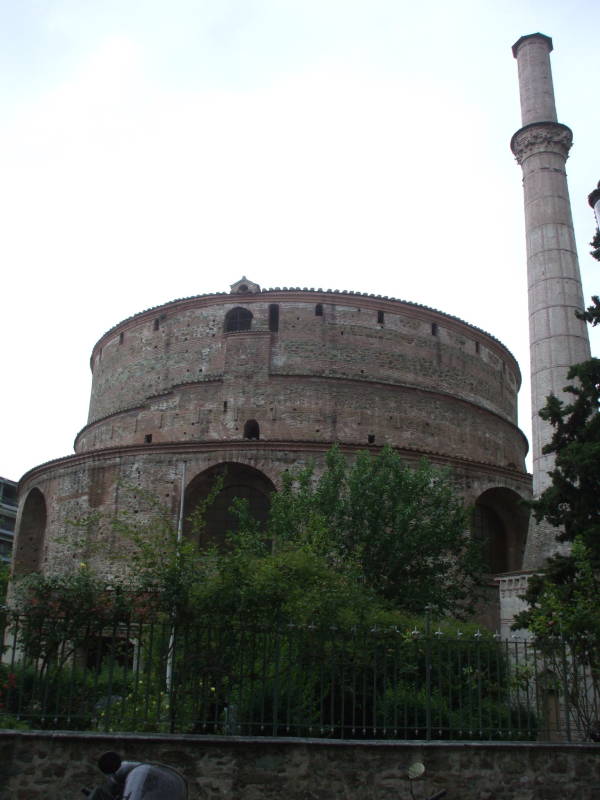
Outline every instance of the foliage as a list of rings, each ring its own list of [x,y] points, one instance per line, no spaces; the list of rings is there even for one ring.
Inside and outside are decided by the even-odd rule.
[[[600,592],[600,574],[593,564],[590,551],[581,537],[576,537],[569,556],[554,556],[545,572],[531,579],[528,594],[531,605],[515,619],[515,627],[527,627],[534,635],[545,665],[546,674],[552,676],[556,684],[554,691],[565,696],[566,710],[573,722],[584,735],[589,737],[597,726],[600,717],[600,610],[598,603]]]
[[[0,605],[4,604],[7,592],[10,573],[10,570],[8,565],[4,563],[0,562]]]
[[[511,708],[506,702],[508,671],[500,646],[490,635],[483,635],[463,625],[458,631],[464,638],[452,637],[449,630],[438,630],[435,636],[427,636],[411,626],[424,621],[397,618],[398,626],[379,628],[354,627],[333,630],[316,626],[283,630],[280,637],[272,636],[260,648],[270,653],[269,668],[262,670],[263,680],[251,687],[233,682],[224,698],[228,708],[234,707],[240,724],[234,732],[249,734],[292,732],[296,735],[323,735],[347,738],[376,738],[380,737],[425,738],[428,732],[435,738],[502,737],[502,727],[506,738],[511,727]]]
[[[394,610],[424,614],[427,607],[432,615],[467,614],[476,599],[477,580],[481,572],[480,547],[468,534],[467,511],[455,495],[448,475],[423,461],[411,470],[390,447],[375,457],[362,451],[350,466],[337,447],[328,453],[326,470],[317,480],[313,466],[284,474],[282,490],[272,495],[269,518],[264,531],[252,517],[246,502],[235,502],[236,530],[229,532],[227,548],[201,547],[206,509],[221,489],[219,480],[189,519],[190,535],[180,536],[171,511],[149,493],[130,488],[145,505],[144,514],[122,512],[108,521],[117,537],[129,543],[122,551],[122,582],[112,581],[114,597],[121,597],[126,586],[135,615],[164,614],[177,626],[202,615],[217,622],[240,618],[249,623],[268,624],[286,621],[337,624],[377,622]],[[75,615],[87,613],[104,591],[86,567],[71,577],[31,579],[41,594],[56,597],[63,592],[62,608],[74,606]],[[92,517],[76,524],[88,534],[100,520]],[[34,609],[37,600],[28,589]]]
[[[198,597],[199,605],[205,615],[216,623],[229,619],[239,619],[248,624],[269,624],[287,622],[303,623],[326,621],[331,624],[353,623],[368,617],[372,619],[382,608],[373,595],[360,583],[355,583],[347,573],[334,570],[317,554],[306,547],[286,545],[272,553],[261,554],[240,548],[223,555],[218,562],[218,569],[206,577]]]
[[[187,732],[217,734],[340,736],[347,738],[423,738],[429,733],[432,738],[534,738],[536,721],[519,707],[519,693],[511,687],[509,663],[501,643],[472,626],[444,620],[429,629],[426,620],[395,614],[395,625],[245,625],[237,621],[216,625],[206,621],[189,621],[179,626],[173,641],[169,619],[161,623],[129,621],[113,630],[102,660],[56,663],[42,674],[35,661],[16,664],[6,709],[0,709],[0,726],[8,714],[37,728],[96,729],[107,731]],[[175,675],[168,689],[164,683],[164,666],[171,651]],[[136,642],[130,659],[117,657],[124,640]],[[93,651],[94,635],[86,643],[80,635],[81,651]]]
[[[203,551],[197,546],[204,524],[204,513],[220,489],[221,484],[217,482],[206,500],[199,504],[190,517],[190,536],[183,537],[173,519],[172,511],[161,503],[152,493],[135,489],[138,499],[144,503],[148,521],[131,512],[123,511],[111,519],[111,526],[116,535],[129,544],[123,552],[122,560],[128,576],[126,582],[134,596],[137,611],[146,613],[165,612],[175,619],[182,619],[195,614],[196,595],[212,556],[210,550]]]
[[[372,598],[382,607],[423,614],[428,607],[433,615],[462,614],[471,610],[482,569],[480,547],[468,533],[467,511],[454,492],[448,474],[423,461],[414,469],[407,466],[392,448],[385,447],[377,457],[362,451],[349,466],[338,447],[328,453],[326,471],[317,480],[312,466],[285,475],[282,489],[272,497],[268,524],[263,536],[241,516],[239,534],[233,536],[234,550],[254,555],[281,569],[294,551],[297,566],[319,568],[342,594],[346,588]],[[272,556],[267,553],[267,542],[272,544]]]
[[[0,727],[8,729],[23,728],[27,728],[26,724],[22,722],[10,712],[9,703],[9,699],[15,691],[17,687],[17,677],[14,671],[6,664],[0,663]]]
[[[574,590],[581,591],[582,585],[577,586],[578,576],[584,573],[584,561],[589,562],[589,569],[597,571],[600,566],[600,417],[598,413],[600,398],[600,359],[592,359],[582,364],[572,367],[567,375],[572,382],[565,389],[573,398],[568,403],[551,395],[540,415],[554,427],[554,434],[543,452],[555,454],[555,463],[550,475],[552,483],[532,505],[537,521],[544,519],[557,528],[555,537],[562,542],[579,542],[579,564],[575,559],[576,553],[555,555],[549,559],[543,573],[531,577],[525,597],[530,608],[519,615],[514,622],[516,627],[535,627],[538,636],[544,636],[543,623],[538,621],[539,614],[544,618],[550,603],[555,607],[557,603],[571,604]]]
[[[594,326],[600,322],[600,297],[596,296],[592,296],[592,303],[584,312],[576,312],[576,316],[581,319],[590,323]]]
[[[112,626],[127,618],[131,610],[131,599],[121,584],[108,582],[98,577],[84,562],[75,571],[67,574],[45,576],[38,573],[32,573],[15,582],[13,612],[20,617],[19,642],[27,658],[40,660],[43,670],[49,669],[54,662],[66,663],[78,649],[94,632],[99,636],[106,626]]]
[[[577,317],[590,323],[594,326],[600,323],[600,297],[596,296],[592,296],[592,304],[583,312],[576,312]],[[597,228],[594,237],[590,243],[593,248],[591,252],[592,257],[599,261],[600,261],[600,228]]]
[[[42,670],[40,663],[26,659],[8,667],[0,664],[0,678],[3,668],[8,670],[8,680],[4,682],[4,696],[0,680],[0,727],[15,728],[89,730],[98,726],[108,702],[115,704],[127,693],[130,682],[119,673],[119,665],[110,659],[104,664],[98,664],[96,669],[71,662],[54,662],[49,669]],[[114,642],[110,649],[113,654],[117,652],[119,642]]]
[[[107,707],[99,709],[98,724],[119,729],[166,730],[176,716],[185,729],[215,733],[234,730],[236,715],[262,704],[263,715],[280,668],[288,671],[288,687],[277,691],[290,706],[306,709],[306,724],[319,717],[324,665],[346,659],[356,678],[367,686],[374,652],[350,630],[410,630],[408,612],[439,616],[466,610],[478,573],[477,549],[467,533],[467,513],[454,494],[448,477],[424,462],[412,471],[387,447],[376,457],[362,452],[350,467],[336,447],[328,454],[326,471],[317,479],[312,467],[286,474],[281,491],[273,495],[267,529],[261,529],[244,501],[235,502],[236,529],[229,532],[226,548],[201,547],[205,510],[222,486],[218,482],[189,519],[191,534],[181,537],[170,510],[136,488],[136,498],[145,500],[144,514],[122,512],[109,520],[92,517],[76,524],[91,539],[96,525],[110,525],[114,533],[129,544],[122,549],[121,580],[102,581],[85,562],[74,573],[58,576],[31,575],[17,582],[16,611],[21,613],[19,642],[31,667],[38,670],[38,683],[21,683],[22,696],[33,698],[44,686],[42,700],[63,697],[63,677],[70,668],[74,676],[104,669],[104,663],[123,664],[120,690],[102,678],[103,694],[91,689],[94,704],[107,697]],[[326,700],[334,708],[350,699],[366,712],[377,714],[371,700],[341,679]],[[82,711],[80,725],[93,724],[84,682],[77,678],[71,685]],[[250,675],[260,675],[266,690],[257,694],[255,684],[236,678],[241,656]],[[135,639],[137,674],[133,680],[127,644]],[[249,631],[261,643],[262,651],[248,650]],[[310,630],[347,632],[314,639]],[[412,660],[412,671],[424,676],[424,662]],[[380,700],[390,695],[384,683],[376,688]],[[267,630],[277,630],[275,637],[259,638]],[[346,725],[339,711],[335,725]],[[281,632],[303,631],[294,638]],[[142,631],[150,630],[150,640],[143,639]],[[203,620],[203,634],[196,621]]]
[[[600,609],[597,604],[600,593],[600,575],[593,568],[590,557],[590,553],[581,539],[576,537],[570,556],[568,579],[563,581],[545,579],[535,605],[529,612],[527,625],[540,641],[561,637],[568,641],[571,649],[580,663],[588,664],[596,661],[600,666]]]
[[[537,521],[545,519],[558,528],[557,537],[559,541],[573,542],[576,536],[582,538],[594,563],[600,561],[600,417],[598,413],[600,402],[600,359],[593,358],[588,361],[570,368],[568,378],[571,382],[564,390],[573,397],[568,403],[552,395],[547,398],[547,404],[540,412],[540,416],[554,427],[554,432],[551,441],[544,449],[544,453],[555,453],[555,463],[550,475],[552,482],[533,505]]]
[[[140,732],[170,732],[171,728],[170,696],[162,689],[157,689],[149,692],[149,688],[144,681],[138,681],[128,692],[124,697],[116,699],[109,707],[102,710],[98,716],[97,725],[102,731],[112,732],[116,731],[123,732],[131,731]]]
[[[592,247],[591,255],[597,260],[600,261],[600,228],[597,228],[594,236],[590,244]]]

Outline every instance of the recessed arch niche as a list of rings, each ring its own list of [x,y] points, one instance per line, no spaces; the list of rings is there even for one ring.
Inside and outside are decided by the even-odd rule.
[[[13,569],[15,575],[21,575],[40,570],[47,519],[46,501],[43,493],[37,488],[32,488],[28,494],[24,503],[16,540]]]
[[[248,309],[241,307],[234,307],[227,312],[225,316],[225,324],[224,328],[226,332],[246,331],[251,329],[253,317],[252,313]]]
[[[250,419],[245,422],[243,435],[245,439],[256,440],[260,440],[260,430],[259,423],[254,419]]]
[[[474,508],[472,529],[474,534],[483,544],[484,561],[489,572],[494,574],[521,570],[529,522],[529,511],[523,499],[514,491],[504,487],[485,490],[477,499]]]
[[[270,502],[270,494],[276,489],[270,479],[262,472],[250,466],[235,462],[226,462],[214,466],[197,475],[187,486],[184,499],[184,533],[191,535],[191,525],[188,518],[209,495],[218,479],[222,481],[222,487],[205,513],[205,526],[200,538],[200,545],[216,544],[221,547],[225,545],[227,531],[235,530],[236,518],[229,510],[235,498],[247,499],[251,515],[263,526],[266,524]]]

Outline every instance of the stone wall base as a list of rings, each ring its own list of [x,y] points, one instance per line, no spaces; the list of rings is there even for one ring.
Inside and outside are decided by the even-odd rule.
[[[422,761],[426,768],[425,777],[413,783],[414,797],[423,799],[442,789],[447,789],[447,800],[562,800],[573,797],[584,800],[600,797],[600,745],[484,742],[356,741],[256,738],[223,738],[177,735],[110,735],[64,732],[0,731],[0,800],[64,800],[81,797],[81,787],[100,784],[102,777],[96,766],[97,757],[106,750],[116,750],[125,759],[159,761],[179,769],[189,782],[189,800],[380,800],[402,800],[411,796],[405,770],[414,761]]]

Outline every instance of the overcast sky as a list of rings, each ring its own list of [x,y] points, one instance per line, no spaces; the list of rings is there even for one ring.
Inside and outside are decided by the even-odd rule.
[[[0,0],[0,258],[2,266],[2,429],[0,475],[14,479],[38,463],[72,453],[72,440],[87,418],[90,383],[89,356],[94,343],[110,327],[131,314],[175,298],[225,290],[243,274],[262,285],[338,288],[393,296],[438,308],[492,332],[515,353],[524,375],[519,424],[530,436],[526,277],[521,172],[509,149],[510,136],[520,127],[517,71],[510,47],[521,35],[540,31],[554,38],[552,59],[559,120],[574,129],[574,145],[567,165],[585,295],[600,292],[600,267],[588,254],[595,223],[586,198],[600,178],[600,106],[598,102],[600,3],[591,0],[285,0]]]

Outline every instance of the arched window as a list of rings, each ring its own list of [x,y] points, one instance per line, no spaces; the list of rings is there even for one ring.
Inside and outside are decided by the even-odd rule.
[[[483,546],[483,555],[486,566],[490,573],[495,574],[512,571],[519,571],[522,567],[522,561],[529,521],[529,511],[526,505],[514,491],[504,487],[487,489],[477,499],[474,506],[472,530],[476,538],[480,540]]]
[[[318,316],[323,316],[323,308],[322,304],[317,304],[315,307],[315,315]]]
[[[236,307],[227,312],[225,319],[225,332],[233,332],[250,330],[253,317],[252,313],[247,309],[240,307]]]
[[[260,436],[259,425],[257,421],[253,419],[246,421],[244,428],[244,438],[246,439],[259,440]]]
[[[274,490],[273,483],[261,472],[247,465],[236,463],[227,463],[214,466],[196,476],[186,488],[184,506],[184,532],[188,535],[192,534],[192,524],[189,518],[191,513],[213,493],[216,479],[221,484],[217,493],[206,507],[203,517],[204,524],[198,535],[203,547],[212,543],[222,547],[227,547],[227,531],[236,531],[239,521],[237,516],[231,509],[236,498],[246,500],[250,514],[258,523],[261,528],[265,526],[268,518],[270,493]]]
[[[43,494],[39,489],[33,488],[29,493],[24,504],[19,529],[16,540],[16,548],[14,556],[14,575],[20,575],[39,570],[41,563],[47,517],[46,502]]]

